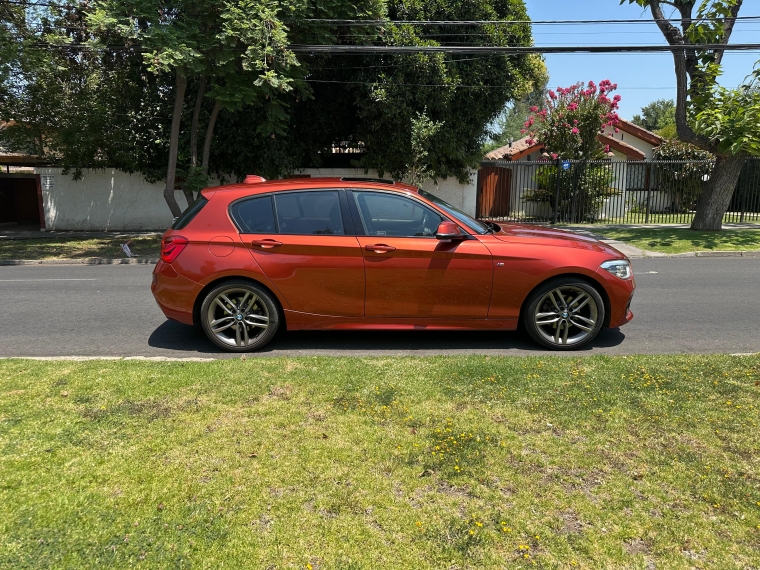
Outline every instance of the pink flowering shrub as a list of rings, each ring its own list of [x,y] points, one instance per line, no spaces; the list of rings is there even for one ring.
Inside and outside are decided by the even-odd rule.
[[[605,126],[615,127],[620,121],[617,111],[621,95],[609,96],[618,86],[605,78],[598,86],[591,80],[587,85],[580,83],[567,88],[558,87],[556,91],[549,90],[545,109],[531,108],[533,114],[528,119],[522,132],[528,135],[530,141],[538,141],[544,145],[553,158],[588,160],[603,158],[604,148],[595,137],[604,131]]]
[[[545,109],[531,108],[532,114],[527,120],[523,132],[529,136],[528,142],[536,141],[542,143],[553,159],[570,159],[575,161],[569,170],[564,170],[553,164],[540,165],[533,174],[534,187],[524,190],[523,197],[525,201],[546,203],[550,206],[557,220],[575,223],[580,222],[592,222],[598,220],[604,200],[620,192],[613,186],[616,179],[614,171],[608,163],[586,162],[604,157],[605,153],[609,152],[609,146],[601,144],[597,139],[597,135],[604,132],[606,126],[615,127],[620,121],[617,111],[620,95],[610,96],[617,86],[608,80],[602,80],[598,86],[591,80],[586,86],[582,83],[548,92]]]

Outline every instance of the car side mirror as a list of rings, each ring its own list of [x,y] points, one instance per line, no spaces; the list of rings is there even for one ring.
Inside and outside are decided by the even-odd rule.
[[[460,240],[465,239],[465,235],[461,233],[457,225],[452,222],[447,220],[440,223],[436,231],[436,238],[439,240]]]

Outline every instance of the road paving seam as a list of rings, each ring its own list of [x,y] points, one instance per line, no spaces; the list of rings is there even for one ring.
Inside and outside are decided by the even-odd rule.
[[[141,356],[129,356],[125,357],[121,356],[1,356],[0,360],[15,359],[42,361],[73,361],[77,362],[92,361],[117,361],[121,360],[130,361],[171,362],[210,362],[218,360],[214,358],[192,357],[173,357],[155,356],[151,357]]]

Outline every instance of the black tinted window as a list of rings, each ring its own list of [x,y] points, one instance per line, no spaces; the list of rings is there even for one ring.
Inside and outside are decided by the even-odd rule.
[[[262,234],[276,233],[271,197],[269,196],[254,198],[239,202],[233,205],[231,212],[232,217],[237,223],[243,233]]]
[[[442,220],[441,216],[432,210],[411,199],[386,193],[361,192],[353,191],[366,234],[374,236],[391,236],[402,237],[425,236],[435,236],[437,228]]]
[[[187,226],[198,213],[205,205],[209,201],[199,194],[197,200],[182,213],[172,224],[171,229],[180,230]]]
[[[280,233],[302,235],[310,234],[331,235],[344,235],[344,231],[339,200],[339,195],[337,191],[310,191],[308,192],[291,192],[275,195],[277,217]]]

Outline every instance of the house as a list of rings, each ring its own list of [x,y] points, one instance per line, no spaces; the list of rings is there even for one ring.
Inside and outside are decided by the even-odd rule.
[[[525,160],[528,161],[542,159],[541,154],[544,148],[543,144],[538,143],[534,141],[529,143],[530,138],[526,136],[516,141],[510,141],[509,144],[491,151],[485,155],[485,160],[490,161],[506,160],[511,161]]]
[[[32,230],[45,229],[45,221],[41,182],[40,176],[34,172],[34,168],[40,161],[39,157],[18,153],[12,153],[0,147],[0,230],[17,229]],[[12,125],[12,122],[0,122],[0,130]]]
[[[477,217],[504,218],[524,218],[543,219],[550,215],[546,204],[523,200],[524,192],[536,188],[534,177],[537,167],[551,159],[542,144],[525,137],[486,154],[479,170],[476,199]],[[627,204],[641,201],[648,188],[650,176],[648,164],[642,161],[652,160],[654,149],[664,141],[661,137],[626,120],[622,120],[614,127],[606,126],[596,139],[608,149],[607,158],[615,163],[625,163],[615,165],[615,187],[621,192],[609,200],[605,209],[611,212],[624,211]],[[667,198],[656,196],[658,200]]]

